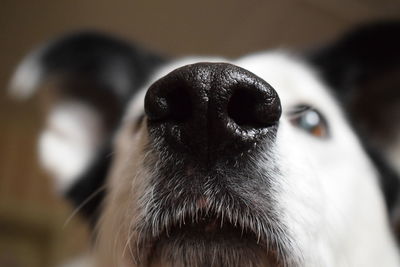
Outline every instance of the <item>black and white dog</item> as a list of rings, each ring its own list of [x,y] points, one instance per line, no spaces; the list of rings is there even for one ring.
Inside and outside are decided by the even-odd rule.
[[[96,229],[95,248],[89,266],[118,266],[122,267],[147,266],[173,267],[188,266],[307,266],[391,267],[400,265],[397,234],[400,161],[400,23],[386,22],[361,27],[329,45],[298,54],[279,50],[253,54],[234,60],[212,57],[191,57],[174,60],[168,60],[115,39],[96,33],[80,33],[56,40],[36,50],[21,63],[11,83],[12,92],[21,97],[31,96],[38,86],[46,104],[47,124],[39,139],[40,157],[43,164],[54,176],[59,190],[75,203]]]

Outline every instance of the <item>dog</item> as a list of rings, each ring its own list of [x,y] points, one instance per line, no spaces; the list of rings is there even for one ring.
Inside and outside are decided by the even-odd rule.
[[[234,60],[216,57],[189,57],[174,59],[164,57],[113,37],[95,32],[82,32],[58,38],[36,49],[23,60],[11,81],[11,93],[21,98],[27,98],[36,92],[40,93],[47,121],[39,139],[39,156],[44,167],[54,176],[56,189],[75,204],[94,228],[93,254],[87,266],[159,267],[208,266],[281,266],[294,267],[349,266],[353,267],[400,266],[398,238],[400,151],[400,23],[392,21],[363,25],[345,34],[333,42],[304,51],[271,50],[247,55]]]

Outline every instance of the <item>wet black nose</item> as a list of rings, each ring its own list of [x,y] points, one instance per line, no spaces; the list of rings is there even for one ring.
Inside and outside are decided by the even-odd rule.
[[[165,141],[167,146],[176,149],[185,150],[202,158],[206,157],[211,160],[215,157],[228,156],[244,152],[255,146],[261,141],[267,139],[273,139],[281,113],[280,100],[275,90],[265,81],[249,71],[234,65],[222,63],[199,63],[188,65],[175,70],[157,81],[149,89],[145,98],[145,111],[148,118],[148,127],[150,135],[156,140]]]

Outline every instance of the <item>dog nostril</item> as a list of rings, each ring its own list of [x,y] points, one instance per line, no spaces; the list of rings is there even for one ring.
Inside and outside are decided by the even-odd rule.
[[[233,94],[228,104],[228,115],[234,122],[240,126],[255,127],[262,127],[259,122],[255,113],[256,106],[257,102],[255,95],[245,89],[237,89]]]
[[[192,101],[188,92],[182,87],[177,86],[175,87],[158,87],[161,89],[156,92],[152,91],[146,96],[145,101],[145,110],[147,115],[150,120],[155,121],[170,121],[176,123],[182,123],[188,120],[192,115]]]
[[[264,95],[260,95],[260,91],[249,88],[237,88],[233,93],[229,101],[227,109],[228,115],[236,124],[242,127],[255,128],[262,128],[267,127],[272,125],[278,121],[280,116],[280,105],[276,105],[273,98],[265,99]]]

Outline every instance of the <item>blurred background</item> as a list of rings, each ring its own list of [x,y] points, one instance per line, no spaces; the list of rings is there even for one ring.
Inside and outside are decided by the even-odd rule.
[[[384,18],[400,18],[400,0],[245,0],[238,1],[218,0],[196,1],[116,0],[112,1],[98,0],[34,0],[1,0],[0,15],[0,85],[2,89],[0,97],[0,119],[2,124],[0,134],[0,267],[42,267],[53,266],[86,250],[88,242],[88,233],[85,223],[77,216],[64,226],[73,209],[52,190],[51,180],[39,166],[36,153],[36,139],[43,121],[35,98],[21,103],[9,99],[6,92],[7,83],[14,69],[23,56],[37,45],[52,38],[75,30],[92,29],[104,31],[128,40],[138,42],[144,46],[168,55],[175,56],[191,54],[213,54],[234,57],[254,51],[279,47],[298,49],[308,48],[328,41],[344,31],[361,22]]]

